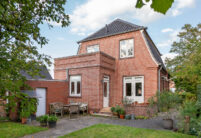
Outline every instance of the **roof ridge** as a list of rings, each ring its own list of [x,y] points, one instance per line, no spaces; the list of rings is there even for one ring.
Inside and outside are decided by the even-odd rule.
[[[98,30],[85,38],[77,42],[78,43],[86,41],[88,41],[96,39],[110,36],[123,33],[131,31],[135,31],[143,29],[147,28],[146,27],[137,25],[123,20],[118,18],[114,20],[108,24],[106,24],[108,28],[106,30],[109,29],[108,32],[105,33],[105,29],[106,26],[103,27]],[[123,24],[123,28],[122,26]],[[113,25],[115,26],[112,26]]]

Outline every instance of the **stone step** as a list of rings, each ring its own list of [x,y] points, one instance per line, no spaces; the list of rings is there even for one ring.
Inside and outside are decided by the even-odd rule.
[[[104,107],[106,108],[102,108],[99,112],[100,113],[111,113],[112,115],[111,108],[112,107]]]
[[[92,115],[98,116],[109,117],[113,117],[113,115],[112,114],[100,113],[95,113]]]

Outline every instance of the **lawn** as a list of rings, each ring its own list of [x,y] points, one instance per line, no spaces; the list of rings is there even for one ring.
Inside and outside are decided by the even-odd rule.
[[[134,138],[132,137],[137,138],[193,138],[193,136],[185,135],[186,134],[176,133],[171,131],[157,130],[148,129],[136,128],[131,127],[114,125],[104,124],[98,124],[90,127],[79,130],[66,135],[58,138],[73,138],[71,137],[78,138]]]
[[[22,136],[34,133],[45,130],[47,130],[47,128],[37,127],[35,126],[23,125],[19,123],[9,122],[0,122],[0,138],[13,138],[22,137]]]

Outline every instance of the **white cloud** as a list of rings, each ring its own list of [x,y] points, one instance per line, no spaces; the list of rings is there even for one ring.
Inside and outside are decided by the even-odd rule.
[[[164,28],[166,29],[162,29],[161,32],[164,33],[168,32],[172,32],[174,30],[171,28]]]
[[[121,18],[125,19],[136,20],[140,21],[140,25],[145,25],[151,22],[155,21],[164,17],[176,16],[180,14],[182,14],[182,9],[189,8],[193,7],[195,4],[195,0],[177,0],[173,3],[173,7],[170,9],[166,15],[161,14],[157,12],[155,12],[150,8],[149,4],[144,6],[140,9],[136,9],[135,6],[137,0],[87,0],[86,2],[80,5],[75,8],[70,16],[71,24],[71,32],[74,33],[79,33],[79,35],[83,33],[88,34],[89,32],[93,32],[101,27],[115,19],[115,17]]]
[[[174,8],[171,10],[171,15],[173,16],[177,16],[181,14],[182,14],[182,13],[181,9],[190,8],[194,7],[195,5],[195,0],[174,0],[176,1],[172,4],[176,5],[172,7]]]
[[[158,47],[166,47],[171,46],[173,42],[178,40],[178,37],[177,36],[180,31],[181,30],[176,29],[178,30],[174,30],[171,28],[165,28],[167,29],[162,29],[161,32],[163,32],[168,33],[165,41],[163,41],[157,44]]]
[[[116,17],[120,18],[124,18],[128,17],[131,19],[136,19],[142,22],[142,24],[146,24],[155,20],[162,17],[163,15],[159,13],[155,12],[147,5],[143,6],[143,8],[139,9],[135,9],[136,0],[88,0],[87,2],[83,4],[76,7],[73,12],[70,16],[72,29],[70,30],[74,33],[84,33],[93,31],[103,26],[107,23],[111,22]]]
[[[165,62],[165,59],[168,58],[172,59],[178,55],[174,53],[167,53],[163,55],[161,56],[163,57],[161,57],[164,62]]]

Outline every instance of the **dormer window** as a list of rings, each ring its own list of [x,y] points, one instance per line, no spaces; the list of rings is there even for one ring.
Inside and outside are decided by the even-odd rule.
[[[91,45],[93,46],[88,46],[87,49],[87,53],[98,52],[99,50],[99,45]]]
[[[121,40],[120,43],[120,58],[122,58],[133,57],[134,55],[134,39],[129,39],[125,40]]]

